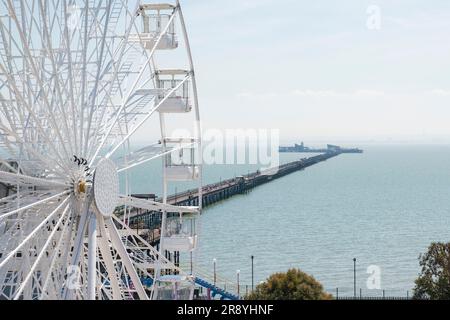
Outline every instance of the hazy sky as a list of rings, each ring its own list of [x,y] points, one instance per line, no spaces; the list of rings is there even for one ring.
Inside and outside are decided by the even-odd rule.
[[[183,4],[196,66],[204,128],[279,128],[283,140],[308,139],[406,139],[425,140],[447,135],[450,143],[450,0],[395,0],[375,1],[353,0],[340,1],[266,0],[184,0]],[[380,12],[379,30],[377,26],[377,8]]]

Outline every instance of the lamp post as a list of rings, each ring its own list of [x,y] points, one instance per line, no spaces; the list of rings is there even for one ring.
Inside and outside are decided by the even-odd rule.
[[[213,260],[213,266],[214,282],[214,286],[216,286],[216,279],[217,281],[216,276],[216,266],[217,260],[215,257]]]
[[[175,187],[175,206],[177,204],[177,200],[178,196],[177,187]]]
[[[252,283],[251,283],[252,285],[252,293],[254,290],[254,257],[252,254],[251,259],[251,273],[252,281],[251,279]]]
[[[354,273],[353,271],[354,275],[354,298],[356,298],[356,258],[353,258],[354,268],[353,267],[354,271],[353,269]]]
[[[193,274],[193,254],[191,250],[190,255],[190,272],[192,276]]]
[[[236,275],[237,273],[237,294],[239,298],[240,296],[240,270],[237,270]]]

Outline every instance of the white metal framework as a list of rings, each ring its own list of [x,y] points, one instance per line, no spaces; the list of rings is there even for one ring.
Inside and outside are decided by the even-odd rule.
[[[183,272],[168,257],[167,252],[192,253],[197,248],[196,217],[201,209],[201,195],[198,206],[183,207],[167,204],[168,185],[173,181],[197,181],[201,193],[200,119],[194,70],[185,24],[180,4],[152,4],[147,1],[124,0],[0,0],[0,299],[187,299],[193,296],[193,274]],[[133,198],[130,191],[131,179],[128,171],[151,161],[160,161],[162,165],[162,202]],[[154,248],[126,224],[136,208],[162,212],[160,248]],[[132,153],[130,146],[138,133],[154,117],[157,121],[160,134],[144,148]],[[193,131],[189,136],[171,136],[168,126],[175,116]],[[169,68],[157,63],[156,59],[170,63]],[[119,178],[126,184],[119,187]]]

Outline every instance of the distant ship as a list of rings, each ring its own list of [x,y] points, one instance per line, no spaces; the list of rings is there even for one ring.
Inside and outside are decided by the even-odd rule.
[[[303,141],[300,145],[296,144],[293,146],[286,146],[288,147],[283,146],[279,148],[279,152],[282,153],[363,153],[363,150],[356,148],[343,148],[339,146],[335,145],[328,144],[326,149],[318,149],[307,147],[303,144],[305,143]]]

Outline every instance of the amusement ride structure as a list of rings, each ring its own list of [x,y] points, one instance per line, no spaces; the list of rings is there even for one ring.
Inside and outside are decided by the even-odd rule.
[[[196,279],[195,274],[183,271],[171,256],[187,256],[196,250],[198,239],[197,218],[201,210],[201,195],[197,206],[175,206],[167,203],[168,189],[171,183],[182,181],[195,181],[201,194],[201,138],[199,110],[194,69],[183,15],[179,2],[171,4],[153,4],[148,1],[124,0],[0,0],[0,299],[192,299]],[[154,161],[162,163],[161,202],[133,197],[130,190],[133,183],[128,171]],[[161,212],[162,218],[159,247],[154,247],[128,226],[129,215],[135,208]],[[157,127],[158,137],[139,150],[132,150],[133,140],[152,121],[152,128]],[[181,125],[190,129],[190,135],[178,136],[171,133]]]

